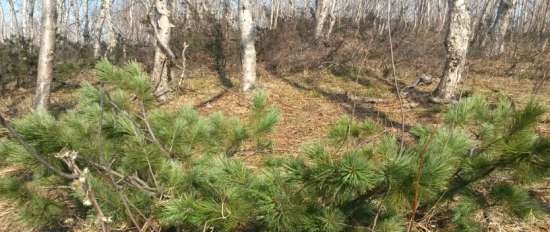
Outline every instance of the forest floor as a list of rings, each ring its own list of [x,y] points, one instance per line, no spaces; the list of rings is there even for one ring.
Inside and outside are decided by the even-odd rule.
[[[434,124],[441,124],[441,114],[446,106],[429,103],[426,96],[435,88],[437,83],[417,88],[407,94],[396,94],[395,88],[396,84],[401,88],[413,82],[416,77],[415,70],[400,70],[400,79],[386,78],[374,71],[367,75],[336,75],[326,70],[306,71],[299,73],[276,75],[260,68],[259,75],[259,88],[267,90],[270,104],[280,109],[281,118],[270,138],[274,141],[273,155],[294,155],[299,153],[303,144],[315,140],[323,139],[330,127],[343,116],[352,115],[358,119],[368,117],[384,125],[386,133],[399,133],[403,128],[407,130],[419,123]],[[220,111],[229,116],[245,118],[250,107],[251,97],[241,93],[235,88],[228,89],[222,85],[216,72],[201,68],[190,71],[184,83],[185,88],[173,100],[158,106],[168,109],[176,109],[185,105],[195,106],[203,114]],[[464,83],[463,94],[482,94],[494,100],[500,97],[512,98],[516,104],[521,105],[527,102],[530,98],[536,97],[550,107],[550,86],[543,86],[536,95],[530,94],[535,83],[531,80],[518,77],[491,76],[480,72],[476,73],[474,67]],[[503,214],[499,209],[487,211],[483,218],[489,231],[550,231],[550,217],[545,217],[520,222]],[[71,108],[75,103],[75,90],[84,81],[94,82],[93,73],[87,70],[79,72],[69,83],[55,85],[52,97],[53,112],[61,112]],[[33,99],[32,89],[18,89],[7,95],[2,96],[0,103],[0,112],[12,118],[30,111]],[[0,231],[30,231],[18,223],[13,213],[17,210],[8,202],[0,201]],[[534,194],[547,204],[550,204],[550,182],[545,186],[535,186]],[[250,153],[241,157],[248,163],[253,166],[265,158],[265,156]],[[550,115],[547,115],[537,129],[541,134],[550,135]],[[237,75],[232,75],[231,81],[234,86],[239,86]],[[0,171],[0,175],[11,171],[7,169]],[[413,139],[410,135],[405,140]]]

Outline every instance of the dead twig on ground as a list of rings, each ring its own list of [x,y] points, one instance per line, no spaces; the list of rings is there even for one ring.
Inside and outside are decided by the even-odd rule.
[[[76,163],[76,161],[78,154],[76,151],[62,151],[55,156],[64,162],[77,178],[73,179],[72,187],[77,191],[82,191],[85,195],[85,199],[83,199],[83,204],[87,206],[93,206],[94,209],[97,215],[97,221],[100,225],[103,232],[110,232],[110,225],[109,225],[112,221],[110,217],[106,217],[96,199],[95,192],[94,192],[89,180],[90,175],[88,168],[80,169]]]
[[[425,154],[427,151],[428,147],[431,142],[433,137],[433,133],[431,133],[428,138],[419,154],[419,161],[417,173],[414,184],[415,186],[414,192],[413,205],[411,213],[411,215],[408,227],[407,232],[410,232],[412,228],[415,218],[416,213],[419,203],[420,191],[421,185],[420,187],[421,176],[423,171]]]

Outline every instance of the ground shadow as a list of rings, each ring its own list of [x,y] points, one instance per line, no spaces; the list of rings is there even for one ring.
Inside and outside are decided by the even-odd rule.
[[[334,102],[342,106],[349,114],[353,114],[355,117],[362,118],[367,118],[365,117],[373,118],[382,123],[382,125],[400,130],[404,128],[408,132],[413,126],[407,124],[396,121],[389,118],[386,113],[377,110],[371,107],[368,107],[368,104],[354,101],[346,94],[337,93],[333,93],[314,87],[309,87],[295,81],[282,77],[278,76],[276,77],[280,79],[286,83],[300,90],[313,91],[320,94],[325,97]]]

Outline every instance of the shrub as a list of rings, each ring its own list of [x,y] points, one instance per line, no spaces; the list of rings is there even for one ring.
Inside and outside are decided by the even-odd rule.
[[[136,63],[120,68],[103,61],[97,65],[97,74],[107,88],[87,85],[80,90],[79,104],[72,110],[56,118],[45,112],[38,111],[14,122],[16,132],[56,169],[79,174],[77,180],[62,179],[32,158],[30,152],[11,140],[3,140],[0,145],[4,165],[21,164],[32,174],[27,178],[3,177],[0,182],[0,195],[20,202],[23,209],[47,208],[42,215],[22,213],[23,218],[36,223],[53,224],[51,219],[67,216],[68,203],[42,193],[39,189],[72,184],[71,190],[62,190],[81,203],[71,203],[97,221],[141,227],[152,220],[165,229],[178,228],[194,231],[209,229],[219,231],[349,231],[373,229],[377,231],[404,231],[413,215],[420,217],[436,207],[439,216],[450,219],[456,230],[472,231],[481,228],[471,216],[480,209],[495,205],[505,206],[511,214],[522,217],[538,212],[538,205],[525,190],[527,184],[545,180],[550,169],[550,139],[537,134],[534,129],[545,108],[534,101],[519,110],[506,99],[492,105],[480,97],[471,97],[452,107],[445,116],[445,123],[442,127],[418,126],[411,131],[417,140],[401,147],[395,136],[385,135],[379,140],[381,127],[372,121],[358,122],[351,118],[342,118],[330,132],[327,140],[309,144],[299,156],[270,156],[262,165],[251,167],[238,159],[244,149],[260,148],[269,143],[267,136],[278,120],[278,111],[268,106],[266,93],[259,93],[254,99],[250,116],[244,121],[227,117],[219,113],[204,117],[188,106],[176,111],[154,109],[149,80]],[[90,207],[95,199],[99,207]],[[480,194],[483,189],[491,194]]]

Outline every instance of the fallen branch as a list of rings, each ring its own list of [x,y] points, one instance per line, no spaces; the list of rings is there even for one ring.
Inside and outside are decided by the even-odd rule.
[[[109,225],[112,221],[110,217],[106,217],[96,199],[95,193],[89,181],[89,172],[88,168],[80,169],[76,163],[76,159],[79,154],[75,151],[62,151],[55,156],[55,157],[63,161],[73,173],[77,178],[74,179],[72,185],[73,189],[77,191],[81,191],[85,193],[85,198],[82,203],[87,206],[93,206],[96,212],[97,216],[97,221],[101,226],[103,232],[110,232],[110,227]]]

